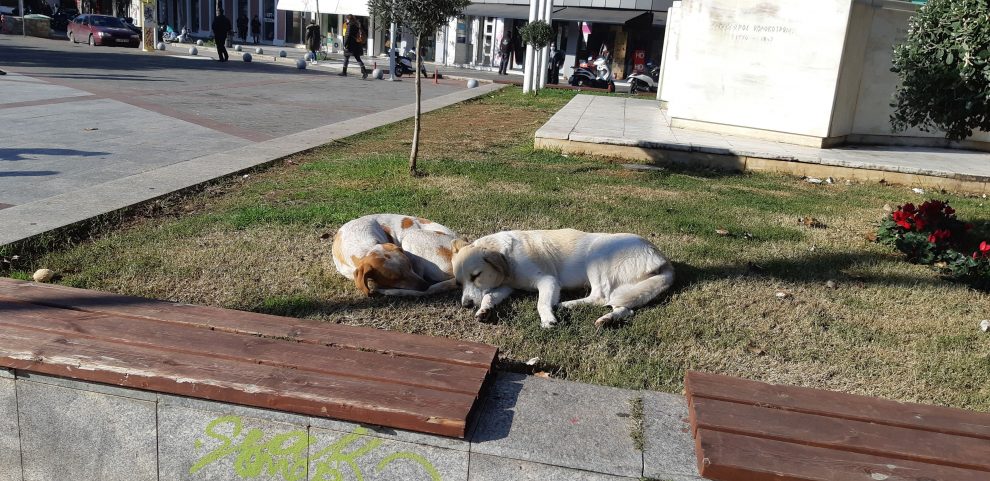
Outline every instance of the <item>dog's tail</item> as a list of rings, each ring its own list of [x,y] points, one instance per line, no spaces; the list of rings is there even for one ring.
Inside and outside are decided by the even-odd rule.
[[[632,309],[647,304],[672,286],[674,281],[674,267],[669,261],[664,261],[653,275],[635,284],[621,286],[612,293],[607,304],[614,308],[623,307]]]

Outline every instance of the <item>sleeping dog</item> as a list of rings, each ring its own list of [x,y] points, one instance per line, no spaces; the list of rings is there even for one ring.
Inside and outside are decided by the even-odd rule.
[[[456,285],[452,275],[451,257],[456,234],[445,226],[422,218],[391,214],[376,214],[365,216],[349,221],[338,230],[333,240],[332,255],[335,266],[340,274],[354,281],[356,288],[368,295],[376,292],[395,295],[414,295],[418,293],[437,292],[448,289]]]
[[[597,326],[627,318],[633,314],[632,309],[647,304],[672,285],[674,277],[673,266],[655,246],[640,236],[629,234],[587,233],[571,229],[556,230],[514,231],[502,232],[483,237],[470,244],[454,242],[453,268],[456,282],[463,286],[462,304],[466,307],[479,306],[476,317],[483,320],[493,307],[508,297],[514,289],[539,292],[537,307],[542,327],[549,328],[557,322],[552,309],[558,304],[561,289],[591,289],[588,297],[564,302],[561,306],[568,308],[583,304],[611,306],[613,311],[594,321]]]

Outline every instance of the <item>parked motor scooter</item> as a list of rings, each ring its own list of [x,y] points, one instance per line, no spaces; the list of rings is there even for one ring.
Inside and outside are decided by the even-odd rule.
[[[660,70],[660,66],[654,66],[651,61],[646,64],[646,70],[650,73],[648,74],[644,72],[631,75],[627,79],[630,84],[630,93],[643,92],[655,92],[658,87]]]
[[[587,62],[582,62],[573,72],[569,80],[569,84],[573,86],[582,86],[614,90],[614,80],[608,64],[608,58],[600,56],[592,61],[590,56]]]
[[[392,49],[393,54],[395,57],[395,76],[400,77],[403,75],[413,75],[415,72],[414,60],[407,51],[406,55],[399,56],[397,49]],[[421,68],[420,72],[424,78],[428,76],[425,66],[421,64]]]

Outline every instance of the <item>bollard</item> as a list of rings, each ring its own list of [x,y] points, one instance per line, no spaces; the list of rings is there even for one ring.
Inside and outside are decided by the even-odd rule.
[[[198,55],[198,49],[195,47],[190,47],[188,53],[192,56]]]
[[[243,52],[242,58],[244,62],[251,62],[252,60],[252,55],[249,53],[245,52],[244,54]]]

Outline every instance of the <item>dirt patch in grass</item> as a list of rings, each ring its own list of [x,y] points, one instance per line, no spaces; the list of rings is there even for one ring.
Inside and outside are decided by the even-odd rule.
[[[25,259],[4,274],[25,277],[37,267],[54,268],[68,285],[136,295],[485,342],[499,346],[507,366],[536,356],[557,377],[614,386],[680,392],[686,368],[770,381],[981,410],[990,409],[990,338],[976,327],[990,313],[990,296],[944,280],[927,267],[912,265],[863,237],[883,213],[882,206],[918,200],[908,189],[866,184],[810,185],[797,178],[759,174],[734,175],[679,169],[637,173],[604,161],[532,150],[533,132],[570,98],[570,93],[553,93],[533,99],[511,89],[426,115],[421,165],[425,177],[410,178],[406,166],[411,123],[402,122],[334,143],[249,176],[224,182],[135,218],[117,230],[67,249]],[[459,307],[457,294],[418,300],[362,297],[331,265],[328,237],[346,220],[374,212],[403,212],[436,220],[471,238],[505,229],[576,228],[591,231],[631,231],[652,240],[675,262],[678,279],[671,292],[621,326],[599,331],[591,324],[605,308],[589,307],[559,313],[561,323],[552,330],[540,329],[533,294],[520,294],[497,309],[492,324],[475,323],[471,311]],[[986,220],[984,199],[944,194],[964,219]],[[826,228],[810,228],[797,221],[807,215],[823,222]]]

